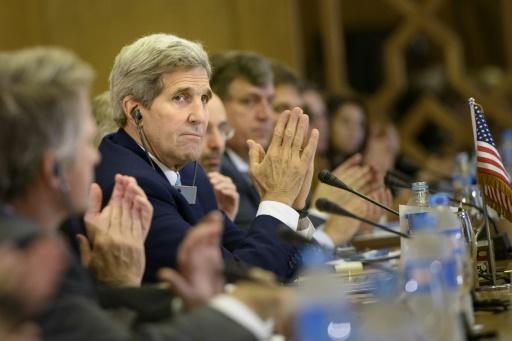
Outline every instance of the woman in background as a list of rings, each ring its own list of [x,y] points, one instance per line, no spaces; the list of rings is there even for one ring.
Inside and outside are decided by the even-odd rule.
[[[345,98],[336,96],[329,99],[328,104],[329,123],[330,133],[330,140],[327,154],[331,169],[335,168],[354,154],[363,152],[366,146],[368,137],[368,114],[364,103],[360,100],[356,98]]]

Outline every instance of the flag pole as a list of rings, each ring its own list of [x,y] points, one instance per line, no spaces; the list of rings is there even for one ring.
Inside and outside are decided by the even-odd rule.
[[[489,266],[490,270],[492,286],[496,286],[496,274],[495,255],[493,241],[490,227],[487,207],[484,190],[478,182],[478,175],[477,178],[477,182],[480,189],[480,194],[482,199],[483,205],[482,209],[484,214],[485,228],[487,237],[488,249]],[[475,145],[475,152],[477,149],[477,144],[475,115],[474,109],[475,101],[472,97],[468,99],[469,104],[471,117],[474,137]]]

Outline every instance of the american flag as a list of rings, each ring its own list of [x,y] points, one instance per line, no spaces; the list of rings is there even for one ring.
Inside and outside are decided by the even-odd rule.
[[[478,182],[485,196],[487,204],[494,209],[500,214],[504,215],[509,221],[512,221],[512,187],[510,177],[502,162],[499,152],[498,152],[492,136],[485,119],[482,108],[471,98],[469,102],[472,117],[476,148],[477,164],[477,174]]]

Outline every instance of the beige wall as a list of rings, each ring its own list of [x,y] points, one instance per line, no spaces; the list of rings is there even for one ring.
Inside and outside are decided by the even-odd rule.
[[[217,52],[229,49],[253,50],[272,58],[279,59],[301,73],[303,63],[300,42],[296,0],[0,0],[0,50],[9,50],[34,45],[57,45],[72,49],[84,59],[93,65],[97,72],[97,79],[94,85],[94,93],[98,93],[108,88],[108,74],[115,56],[122,46],[143,35],[159,32],[173,33],[188,39],[201,41],[209,52]]]

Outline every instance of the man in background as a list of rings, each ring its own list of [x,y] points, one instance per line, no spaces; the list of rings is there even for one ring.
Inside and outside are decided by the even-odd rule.
[[[299,107],[303,108],[304,104],[302,96],[302,87],[301,80],[289,68],[282,64],[275,61],[271,63],[274,79],[273,77],[274,93],[272,104],[274,115],[274,122],[276,122],[279,114],[285,110],[290,110],[295,107]],[[311,114],[305,110],[308,115]]]
[[[220,173],[221,164],[225,150],[227,141],[233,137],[234,133],[234,129],[228,124],[224,105],[218,96],[214,94],[209,102],[207,106],[209,113],[208,125],[205,133],[200,161],[201,165],[207,173],[209,179],[213,187],[219,208],[225,212],[230,219],[234,221],[238,212],[239,202],[239,195],[235,185],[230,178]]]
[[[211,60],[213,71],[211,82],[212,89],[222,100],[225,107],[229,125],[235,129],[234,135],[227,143],[227,148],[222,161],[221,173],[231,178],[235,184],[240,197],[240,206],[235,221],[240,227],[247,229],[256,215],[260,200],[260,196],[249,174],[249,148],[246,141],[250,138],[266,148],[271,138],[273,119],[272,99],[274,94],[273,77],[271,66],[265,58],[255,53],[234,51],[212,56]]]

